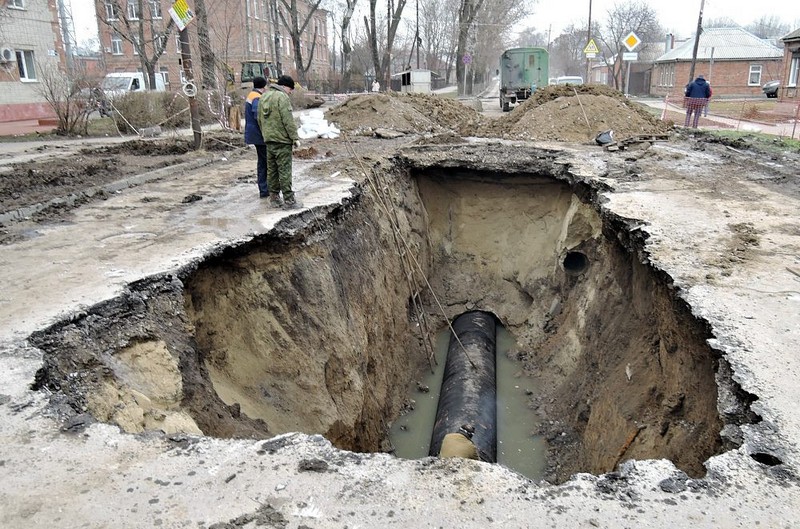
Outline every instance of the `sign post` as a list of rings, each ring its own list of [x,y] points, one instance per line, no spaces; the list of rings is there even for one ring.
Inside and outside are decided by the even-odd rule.
[[[588,84],[591,80],[592,59],[596,57],[600,50],[599,49],[593,38],[590,38],[586,46],[584,47],[583,52],[587,60],[587,76],[585,82]]]
[[[168,11],[179,30],[179,36],[181,52],[181,62],[184,75],[183,92],[187,97],[189,102],[190,118],[194,139],[194,150],[200,149],[202,138],[202,133],[200,125],[198,106],[195,97],[197,90],[194,81],[192,65],[191,52],[186,26],[193,20],[194,15],[185,0],[177,0]]]
[[[623,53],[622,60],[627,63],[626,77],[625,82],[625,88],[624,92],[627,97],[629,91],[629,85],[631,62],[638,60],[638,53],[632,52],[641,42],[638,36],[632,31],[622,40],[622,44],[628,49],[628,53]]]

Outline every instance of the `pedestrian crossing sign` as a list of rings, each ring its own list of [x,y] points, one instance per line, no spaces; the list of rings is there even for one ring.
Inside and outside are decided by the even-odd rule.
[[[600,51],[593,38],[589,40],[589,41],[585,48],[583,49],[583,53],[586,54],[592,54],[596,55]]]

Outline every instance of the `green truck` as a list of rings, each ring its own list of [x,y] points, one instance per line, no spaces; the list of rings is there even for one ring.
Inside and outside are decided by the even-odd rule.
[[[500,92],[499,99],[502,110],[507,112],[516,104],[529,98],[532,92],[539,88],[547,87],[549,75],[549,54],[545,48],[531,47],[533,48],[512,48],[504,51],[500,58],[500,67],[498,73],[500,77]]]

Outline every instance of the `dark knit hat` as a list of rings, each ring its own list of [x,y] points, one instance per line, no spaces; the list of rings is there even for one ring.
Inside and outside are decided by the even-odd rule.
[[[267,86],[267,81],[264,77],[258,76],[257,76],[253,78],[253,86],[255,89],[264,88]]]
[[[295,83],[292,77],[287,75],[281,75],[277,81],[277,85],[283,86],[294,89],[295,85]]]

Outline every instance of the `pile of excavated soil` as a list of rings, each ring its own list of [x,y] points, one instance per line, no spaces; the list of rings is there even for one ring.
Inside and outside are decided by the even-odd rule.
[[[391,129],[399,132],[410,133],[443,132],[449,130],[464,136],[475,135],[476,130],[484,126],[486,119],[475,110],[453,99],[424,94],[409,94],[392,93],[357,95],[326,112],[326,118],[343,130],[358,133],[369,133],[377,129]]]
[[[442,127],[456,132],[464,136],[473,136],[480,127],[484,126],[487,119],[474,109],[469,107],[454,99],[415,93],[409,93],[396,96],[416,109],[424,115],[429,117],[433,122]]]
[[[399,97],[382,94],[366,94],[351,97],[339,105],[329,110],[326,114],[326,119],[342,130],[358,134],[369,133],[379,128],[386,128],[405,133],[418,133],[439,131],[441,127],[421,112]]]
[[[629,102],[622,93],[603,85],[585,85],[581,86],[551,86],[535,93],[531,98],[507,115],[494,121],[479,131],[482,136],[497,136],[517,139],[582,142],[592,140],[598,133],[609,129],[614,131],[614,138],[618,140],[637,134],[663,134],[669,132],[669,125],[660,121],[643,109]]]
[[[424,94],[368,94],[355,96],[328,111],[326,118],[343,130],[360,134],[371,134],[378,129],[389,129],[403,133],[422,133],[452,131],[462,136],[498,137],[512,139],[581,142],[591,141],[599,133],[609,129],[614,131],[614,138],[618,140],[638,134],[663,134],[669,132],[669,124],[660,121],[639,106],[631,103],[619,92],[607,86],[588,85],[584,86],[552,86],[539,91],[512,112],[494,120],[489,120],[473,109],[453,99]]]

